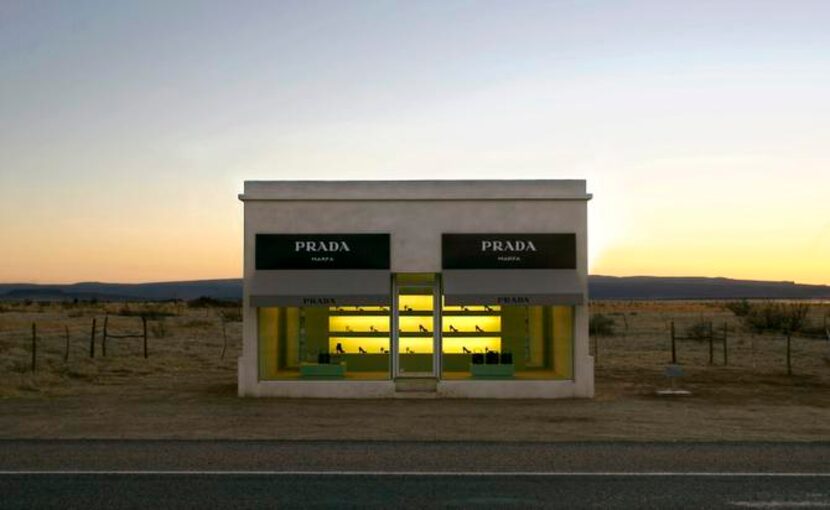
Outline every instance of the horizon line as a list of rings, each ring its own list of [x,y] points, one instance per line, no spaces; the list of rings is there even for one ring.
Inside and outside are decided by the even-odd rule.
[[[106,285],[147,285],[170,284],[180,284],[204,282],[212,282],[244,280],[244,275],[234,277],[223,277],[177,280],[157,280],[134,282],[105,281],[89,280],[70,282],[48,282],[16,281],[0,282],[2,286],[28,285],[47,286],[68,286],[89,284]],[[649,275],[645,274],[627,275],[593,274],[588,274],[588,277],[617,278],[691,279],[714,280],[727,280],[743,282],[770,283],[807,286],[830,287],[830,283],[801,283],[794,280],[774,280],[739,278],[726,276],[662,275]]]

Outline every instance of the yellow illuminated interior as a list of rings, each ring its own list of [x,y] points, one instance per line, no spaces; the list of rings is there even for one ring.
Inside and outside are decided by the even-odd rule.
[[[501,309],[501,307],[497,305],[444,305],[442,309],[446,312],[499,312]]]
[[[571,307],[557,306],[553,308],[553,364],[556,374],[560,377],[567,379],[573,378],[573,310]]]
[[[442,351],[446,354],[458,354],[483,353],[488,350],[497,351],[502,351],[501,332],[502,326],[501,322],[500,307],[495,305],[449,305],[443,307],[442,326]],[[462,336],[467,333],[471,336]]]
[[[334,334],[347,332],[352,333],[377,333],[381,332],[385,333],[389,333],[389,316],[368,316],[350,315],[348,316],[329,316],[329,328],[330,334]]]
[[[451,334],[462,333],[490,333],[501,334],[501,316],[489,316],[485,315],[477,316],[459,316],[443,315],[442,320],[443,332]]]
[[[433,311],[433,296],[431,295],[399,295],[399,313],[405,313],[408,311]]]
[[[260,339],[265,338],[275,340],[268,342],[259,341],[259,377],[262,379],[270,379],[275,377],[278,370],[277,347],[276,339],[279,331],[279,314],[277,308],[258,308],[258,335]]]
[[[398,320],[400,331],[404,333],[431,333],[433,330],[433,320],[432,316],[399,316]],[[420,328],[427,329],[424,331]]]
[[[401,354],[413,353],[416,354],[432,354],[433,350],[433,337],[401,337],[399,340]]]
[[[488,350],[495,351],[501,351],[501,337],[448,337],[444,336],[442,341],[444,354],[458,354],[483,353]],[[464,350],[466,347],[467,351]]]
[[[361,354],[361,348],[368,354],[388,354],[390,347],[389,325],[390,327],[389,307],[375,306],[342,306],[329,308],[330,314],[328,319],[329,343],[329,352],[337,354],[338,343],[346,354]],[[387,314],[378,315],[379,311]]]
[[[390,342],[389,337],[339,337],[333,336],[329,338],[329,353],[336,353],[338,344],[340,344],[346,354],[360,354],[360,348],[363,348],[367,354],[379,354],[388,353]]]
[[[401,293],[398,297],[398,327],[400,332],[399,341],[399,351],[405,360],[406,354],[432,354],[434,350],[434,318],[432,314],[434,305],[434,298],[431,292],[427,294],[411,294]],[[403,366],[407,370],[417,370],[416,368]],[[407,364],[406,360],[401,362]]]

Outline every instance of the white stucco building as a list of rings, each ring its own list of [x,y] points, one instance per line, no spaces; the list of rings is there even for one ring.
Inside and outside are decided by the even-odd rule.
[[[593,397],[594,387],[593,360],[589,353],[587,293],[587,202],[590,198],[583,180],[511,180],[503,181],[248,181],[240,198],[244,203],[244,351],[239,360],[238,387],[240,396],[347,398],[393,398],[418,394],[442,397],[517,398]]]

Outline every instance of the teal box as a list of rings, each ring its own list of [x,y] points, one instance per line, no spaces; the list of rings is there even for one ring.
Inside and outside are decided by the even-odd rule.
[[[346,365],[345,361],[340,363],[325,364],[311,363],[300,363],[300,376],[303,378],[344,378],[346,370]]]
[[[471,375],[475,378],[513,378],[515,370],[514,364],[470,364],[470,369]]]

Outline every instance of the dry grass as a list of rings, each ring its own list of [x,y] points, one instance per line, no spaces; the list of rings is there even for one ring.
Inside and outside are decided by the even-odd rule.
[[[117,316],[123,304],[3,306],[0,316],[0,437],[166,437],[318,439],[569,440],[625,439],[630,440],[704,440],[725,439],[828,440],[830,431],[830,341],[799,338],[793,339],[793,376],[786,376],[785,344],[782,338],[745,334],[734,316],[717,302],[603,302],[592,305],[592,313],[606,313],[616,321],[616,336],[593,339],[599,349],[596,366],[597,396],[593,401],[384,401],[239,400],[235,395],[236,360],[240,353],[241,323],[226,323],[230,343],[223,360],[220,309],[191,309],[179,304],[162,305],[172,315],[149,325],[164,324],[164,336],[150,335],[150,358],[141,357],[141,339],[110,340],[106,359],[100,356],[100,327],[107,312],[111,333],[140,332],[141,320],[134,316]],[[687,374],[680,384],[694,395],[677,401],[654,397],[655,390],[668,385],[662,373],[670,359],[668,325],[674,320],[679,331],[701,319],[729,327],[729,366],[722,366],[721,345],[715,345],[715,365],[709,365],[707,341],[690,340],[678,342],[678,356]],[[30,327],[36,321],[40,338],[37,373],[30,371]],[[91,318],[96,317],[99,326],[95,359],[88,358]],[[830,305],[811,306],[810,319],[820,324]],[[71,329],[70,361],[64,362],[64,325]],[[160,307],[138,303],[128,306],[131,312]]]
[[[227,334],[232,338],[224,359],[220,359],[223,343],[220,317],[221,309],[205,309],[191,310],[180,304],[129,304],[130,312],[157,312],[161,309],[174,315],[148,321],[149,359],[143,359],[142,340],[137,338],[107,340],[107,357],[102,356],[102,332],[104,317],[108,314],[108,329],[111,334],[141,334],[142,328],[141,317],[116,315],[125,310],[122,304],[109,303],[98,305],[53,305],[6,306],[6,311],[0,315],[0,398],[74,395],[105,392],[114,387],[126,386],[145,388],[165,384],[172,379],[185,386],[202,384],[206,380],[234,382],[236,371],[236,359],[239,355],[241,323],[227,323]],[[37,371],[31,371],[31,325],[37,323],[38,341]],[[95,359],[89,357],[91,330],[93,317],[97,323]],[[70,333],[69,361],[64,363],[66,325]]]

